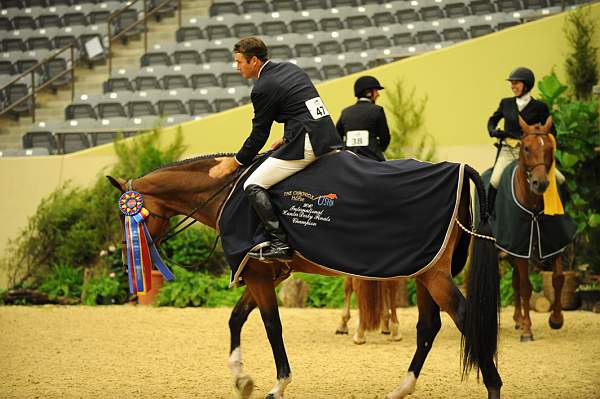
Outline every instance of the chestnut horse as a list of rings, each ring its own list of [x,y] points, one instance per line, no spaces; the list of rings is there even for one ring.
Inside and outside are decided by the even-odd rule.
[[[390,399],[404,398],[414,391],[417,379],[441,325],[440,310],[446,311],[462,334],[463,355],[462,359],[463,375],[474,368],[481,372],[490,398],[499,399],[502,382],[495,364],[497,345],[499,306],[499,273],[496,253],[492,241],[481,237],[491,235],[487,217],[486,201],[482,201],[480,206],[483,217],[477,232],[467,236],[456,223],[452,223],[446,246],[435,262],[416,276],[419,317],[417,328],[417,348],[406,374],[397,386],[386,397]],[[216,228],[219,211],[232,187],[235,176],[211,177],[210,170],[221,165],[222,159],[216,155],[196,158],[165,166],[142,177],[128,181],[108,177],[111,183],[122,192],[133,189],[144,196],[144,207],[151,213],[145,223],[153,239],[158,245],[170,226],[169,219],[178,215],[189,215],[205,225]],[[277,382],[265,397],[272,399],[282,399],[287,386],[291,381],[291,372],[283,340],[275,287],[293,271],[326,275],[339,275],[336,271],[322,269],[296,253],[290,263],[250,261],[246,264],[242,275],[246,288],[231,314],[229,322],[231,343],[228,364],[233,376],[235,389],[240,397],[249,398],[255,384],[243,371],[240,337],[242,328],[252,310],[258,306],[275,359]],[[468,294],[466,300],[451,278],[464,267],[467,250],[473,240]],[[469,183],[465,178],[460,197],[456,217],[463,226],[471,227]],[[486,198],[482,181],[475,170],[465,165],[466,175],[473,181],[481,198]]]
[[[549,117],[545,125],[529,125],[519,116],[519,123],[523,131],[521,142],[517,169],[515,173],[514,190],[517,201],[527,209],[536,214],[543,208],[543,194],[548,186],[548,173],[554,161],[554,148],[549,136],[553,118]],[[530,317],[530,299],[532,291],[532,286],[529,279],[529,260],[512,256],[508,257],[514,269],[512,281],[515,308],[513,318],[515,322],[515,327],[522,329],[521,342],[533,341],[533,336],[531,328],[532,324]],[[564,281],[561,253],[552,258],[553,269],[552,282],[555,293],[555,298],[549,320],[550,327],[554,329],[560,329],[564,322],[560,297]]]
[[[397,296],[401,281],[397,280],[376,281],[366,280],[350,277],[345,277],[344,286],[344,307],[340,323],[336,330],[336,334],[348,334],[348,322],[350,318],[350,305],[352,292],[356,293],[358,312],[357,330],[353,336],[353,342],[358,345],[366,343],[365,332],[375,330],[381,327],[381,334],[390,335],[393,341],[398,341],[402,340],[402,335],[399,329],[399,324],[396,311],[397,303]]]

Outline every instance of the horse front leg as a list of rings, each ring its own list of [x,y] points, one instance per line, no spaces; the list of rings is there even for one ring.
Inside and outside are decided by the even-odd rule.
[[[381,319],[381,334],[390,335],[390,333],[391,303],[390,297],[391,291],[391,286],[388,286],[388,282],[380,282],[383,292],[383,311]]]
[[[285,390],[287,386],[291,381],[291,372],[286,353],[282,335],[282,327],[278,309],[273,273],[270,272],[270,268],[266,264],[261,264],[260,267],[253,268],[244,274],[244,279],[259,309],[272,350],[276,367],[277,382],[267,395],[266,399],[283,399]]]
[[[243,373],[243,367],[241,347],[241,331],[249,315],[256,306],[256,303],[253,298],[248,289],[246,289],[233,309],[229,320],[230,336],[231,338],[230,353],[228,361],[228,366],[232,372],[234,383],[234,388],[239,397],[243,399],[249,398],[254,388],[254,383],[251,377]]]
[[[336,334],[348,334],[348,328],[347,324],[350,318],[350,308],[351,296],[353,291],[352,282],[352,277],[345,277],[344,282],[344,305],[341,320],[339,325],[336,330]]]
[[[514,308],[513,319],[515,323],[515,329],[520,329],[521,327],[523,317],[522,313],[520,288],[519,271],[515,265],[510,265],[513,266],[512,282],[513,294]]]
[[[522,333],[520,338],[521,342],[526,342],[534,340],[531,328],[532,324],[530,317],[530,301],[532,290],[532,286],[529,279],[528,269],[529,267],[528,261],[524,259],[515,259],[515,269],[518,269],[519,279],[519,287],[521,304],[523,311],[522,324],[521,322]]]
[[[562,307],[561,298],[562,290],[564,282],[564,276],[561,256],[559,255],[554,258],[553,263],[553,269],[552,282],[555,294],[554,298],[554,302],[552,306],[552,312],[549,318],[549,324],[552,329],[559,329],[563,326],[564,322],[564,318],[562,312]]]

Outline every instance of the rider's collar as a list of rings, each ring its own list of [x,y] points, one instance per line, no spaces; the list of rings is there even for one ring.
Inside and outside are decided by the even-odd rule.
[[[270,61],[271,60],[267,60],[261,67],[258,73],[257,79],[261,78],[260,77],[260,75],[263,69]]]
[[[532,99],[531,94],[528,92],[520,97],[516,97],[516,103],[519,111],[522,111]]]
[[[372,100],[366,97],[362,97],[358,99],[359,103],[360,101],[367,102],[372,102]]]

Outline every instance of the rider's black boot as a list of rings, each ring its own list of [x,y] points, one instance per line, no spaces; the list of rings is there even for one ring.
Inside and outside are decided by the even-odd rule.
[[[251,205],[258,215],[270,238],[270,244],[267,248],[262,248],[256,251],[247,253],[250,257],[260,259],[273,259],[285,261],[291,260],[293,251],[287,241],[287,237],[281,228],[280,223],[274,210],[267,190],[257,185],[250,185],[244,190],[250,201]]]
[[[488,198],[488,214],[491,215],[494,213],[495,202],[497,191],[498,190],[491,185],[489,187],[487,200]]]

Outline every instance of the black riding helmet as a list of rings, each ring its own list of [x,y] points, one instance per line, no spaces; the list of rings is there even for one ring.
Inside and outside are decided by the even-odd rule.
[[[365,91],[368,90],[375,89],[380,90],[384,89],[376,78],[372,76],[362,76],[355,81],[354,88],[354,93],[357,98],[363,97]]]
[[[524,89],[522,95],[527,93],[534,87],[535,79],[534,73],[529,69],[525,67],[518,67],[512,71],[507,79],[509,81],[522,81],[524,84]]]

